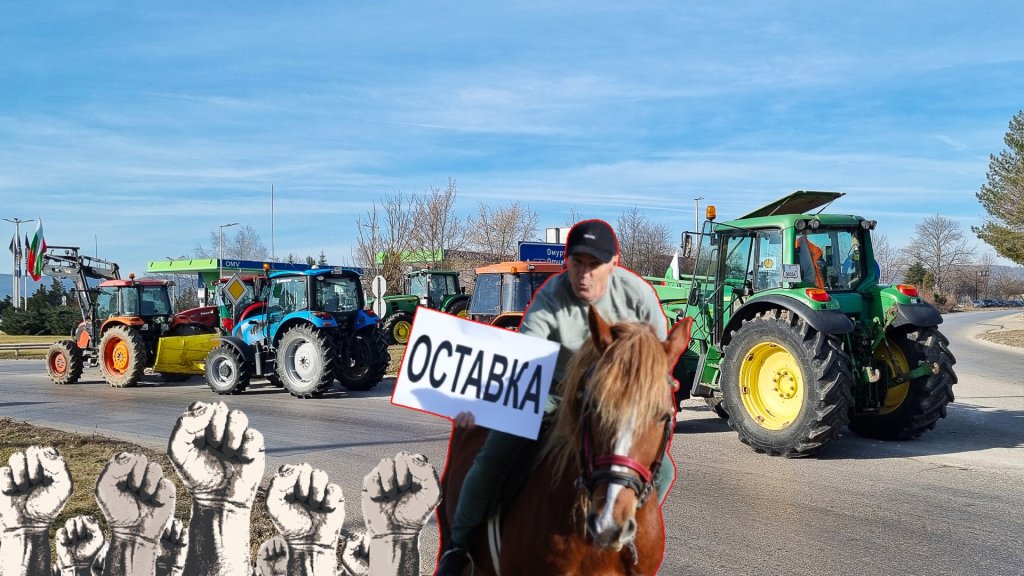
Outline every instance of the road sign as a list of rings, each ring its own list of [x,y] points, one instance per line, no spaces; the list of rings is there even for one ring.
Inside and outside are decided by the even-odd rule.
[[[386,311],[386,302],[384,299],[387,287],[386,279],[381,275],[377,275],[371,282],[371,291],[374,296],[374,301],[371,308],[378,317],[383,317]]]
[[[237,273],[235,273],[222,289],[223,294],[233,305],[237,305],[246,292],[246,287]]]
[[[524,261],[547,262],[559,264],[564,264],[564,256],[565,244],[532,242],[519,242],[519,260]]]

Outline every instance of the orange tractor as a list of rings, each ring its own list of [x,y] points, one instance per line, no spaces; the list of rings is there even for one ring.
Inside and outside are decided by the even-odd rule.
[[[113,387],[134,386],[149,367],[170,382],[185,380],[192,375],[202,373],[201,367],[177,361],[188,347],[212,348],[216,322],[216,315],[190,313],[174,314],[168,291],[171,282],[157,279],[136,279],[132,273],[128,279],[121,279],[117,263],[79,254],[77,247],[49,246],[44,254],[44,274],[57,278],[74,280],[82,318],[69,340],[58,341],[49,347],[46,364],[48,373],[55,384],[73,384],[79,380],[85,366],[99,366],[104,379]]]
[[[517,331],[527,306],[537,289],[552,275],[562,272],[563,266],[556,263],[515,261],[517,262],[505,262],[477,268],[474,288],[468,311],[469,318],[479,322]]]

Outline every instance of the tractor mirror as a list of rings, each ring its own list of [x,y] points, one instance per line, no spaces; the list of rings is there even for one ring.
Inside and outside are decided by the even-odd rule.
[[[691,258],[693,250],[693,238],[691,234],[684,233],[683,238],[683,254],[685,258]]]

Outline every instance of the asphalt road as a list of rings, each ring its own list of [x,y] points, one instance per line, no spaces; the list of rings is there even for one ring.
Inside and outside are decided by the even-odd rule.
[[[885,443],[847,433],[816,458],[792,460],[757,455],[739,442],[725,423],[695,401],[682,412],[672,450],[680,474],[664,509],[668,537],[662,574],[815,575],[905,574],[910,575],[1024,575],[1024,394],[1024,353],[975,340],[974,335],[996,323],[1006,311],[985,311],[948,315],[942,328],[957,359],[956,401],[935,430],[914,441]],[[362,477],[383,457],[406,451],[423,453],[442,470],[449,428],[447,421],[389,405],[390,379],[369,393],[334,392],[319,400],[298,400],[273,387],[254,387],[241,396],[217,397],[197,378],[178,384],[158,383],[155,378],[136,389],[111,389],[91,370],[77,386],[52,386],[40,361],[0,361],[0,415],[73,431],[95,432],[163,449],[174,422],[189,402],[221,400],[248,413],[250,424],[263,432],[268,446],[268,474],[282,463],[308,462],[323,469],[347,492],[347,526],[361,525],[358,501]],[[422,542],[424,573],[432,569],[437,542],[435,526],[426,528]]]

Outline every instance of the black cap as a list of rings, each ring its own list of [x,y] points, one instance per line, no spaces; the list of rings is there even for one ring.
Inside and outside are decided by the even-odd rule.
[[[583,253],[591,255],[603,262],[610,262],[618,252],[617,242],[614,232],[609,224],[601,220],[593,219],[579,222],[572,227],[567,239],[566,254],[567,258],[577,253]]]

